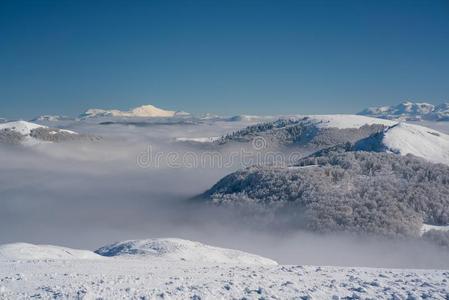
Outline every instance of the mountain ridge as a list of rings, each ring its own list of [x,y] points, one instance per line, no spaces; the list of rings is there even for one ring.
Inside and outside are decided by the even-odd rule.
[[[399,104],[387,106],[378,106],[366,108],[357,114],[360,115],[368,116],[386,119],[397,120],[397,119],[411,121],[427,120],[432,121],[449,121],[449,102],[447,102],[435,105],[425,102],[418,102],[404,101]]]

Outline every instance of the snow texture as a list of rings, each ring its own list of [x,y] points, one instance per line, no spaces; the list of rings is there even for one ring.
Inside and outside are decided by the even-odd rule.
[[[74,260],[8,261],[0,262],[0,299],[223,299],[442,299],[449,298],[449,271],[439,270],[387,269],[282,265],[277,266],[202,264],[180,261],[176,263],[164,260],[155,260],[148,264],[139,260],[117,258],[102,260],[92,260],[80,259]]]

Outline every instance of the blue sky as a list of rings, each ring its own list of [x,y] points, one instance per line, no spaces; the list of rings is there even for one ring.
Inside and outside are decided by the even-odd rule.
[[[406,99],[427,101],[433,103],[449,101],[449,1],[397,1],[296,1],[234,0],[135,1],[1,0],[0,8],[0,117],[15,118],[30,118],[44,113],[75,115],[90,107],[125,109],[143,104],[150,103],[163,108],[197,113],[210,112],[226,114],[243,113],[262,114],[285,113],[329,113],[356,112],[367,106],[396,103]]]

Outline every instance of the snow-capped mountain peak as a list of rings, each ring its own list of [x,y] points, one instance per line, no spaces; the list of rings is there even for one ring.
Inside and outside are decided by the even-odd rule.
[[[414,103],[410,101],[404,101],[395,107],[395,112],[399,114],[409,113],[418,114],[425,114],[429,113],[434,110],[434,105],[425,102],[419,103],[420,102]]]

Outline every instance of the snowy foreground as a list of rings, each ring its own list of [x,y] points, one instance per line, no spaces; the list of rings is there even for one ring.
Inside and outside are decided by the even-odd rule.
[[[411,270],[277,265],[274,261],[255,255],[233,250],[214,247],[178,239],[155,239],[157,240],[127,241],[100,248],[97,253],[54,246],[39,246],[27,244],[12,244],[0,246],[0,299],[271,299],[422,299],[449,299],[449,271],[439,270]]]

